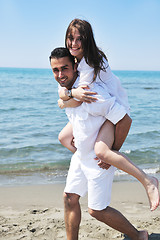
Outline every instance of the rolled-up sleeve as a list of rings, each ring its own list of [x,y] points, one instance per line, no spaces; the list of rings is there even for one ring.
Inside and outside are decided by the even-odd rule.
[[[94,116],[102,116],[109,120],[114,124],[115,124],[121,120],[126,114],[127,113],[124,107],[117,102],[115,97],[111,97],[108,93],[105,92],[105,95],[98,94],[96,96],[98,100],[95,102],[89,104],[84,102],[82,105],[85,110],[90,114]]]

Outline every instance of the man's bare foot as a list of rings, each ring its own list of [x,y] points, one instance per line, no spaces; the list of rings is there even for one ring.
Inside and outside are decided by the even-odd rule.
[[[144,230],[145,231],[139,231],[139,233],[138,240],[148,240],[148,232]]]
[[[148,178],[149,183],[148,181],[148,184],[146,186],[146,190],[149,200],[150,206],[150,210],[153,211],[159,206],[159,201],[160,197],[159,192],[159,183],[157,178],[150,176]]]

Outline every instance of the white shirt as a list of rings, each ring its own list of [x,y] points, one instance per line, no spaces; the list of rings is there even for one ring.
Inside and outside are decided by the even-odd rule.
[[[100,73],[97,76],[95,81],[100,85],[102,85],[105,90],[112,96],[115,96],[118,103],[124,106],[125,107],[128,114],[130,113],[130,109],[128,101],[128,97],[126,92],[124,88],[122,86],[120,81],[118,77],[113,74],[111,70],[107,60],[104,58],[103,57],[104,65],[105,69],[106,67],[106,71],[102,71],[101,69]],[[78,86],[83,85],[89,85],[92,83],[94,75],[94,69],[87,64],[84,57],[83,57],[78,65],[78,67],[77,69],[79,73],[79,81]]]
[[[103,87],[94,82],[91,86],[90,84],[91,90],[95,91],[99,94],[95,96],[99,99],[97,101],[89,104],[84,102],[79,107],[73,108],[66,108],[66,113],[70,122],[71,122],[73,129],[73,135],[75,139],[75,146],[77,149],[77,153],[81,161],[82,166],[87,173],[91,178],[97,176],[104,171],[97,165],[97,161],[94,160],[95,155],[94,151],[94,147],[97,136],[100,128],[106,119],[109,119],[114,125],[125,116],[126,110],[123,106],[118,104],[115,97],[111,97],[109,93],[105,91]],[[77,79],[74,85],[75,87],[79,80]]]

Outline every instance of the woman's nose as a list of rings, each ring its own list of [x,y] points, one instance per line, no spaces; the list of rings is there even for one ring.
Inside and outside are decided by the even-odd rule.
[[[76,45],[77,41],[78,40],[74,39],[72,41],[72,45]]]

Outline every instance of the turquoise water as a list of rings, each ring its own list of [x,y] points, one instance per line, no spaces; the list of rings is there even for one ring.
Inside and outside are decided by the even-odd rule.
[[[0,137],[0,186],[4,185],[35,184],[64,182],[66,177],[70,159],[72,154],[67,150],[61,146],[57,139],[59,131],[64,127],[67,121],[64,110],[60,110],[57,105],[58,94],[57,93],[57,84],[53,77],[52,73],[50,69],[27,69],[5,68],[0,68]],[[125,143],[121,151],[125,153],[139,166],[149,173],[159,176],[160,174],[160,77],[160,72],[138,71],[113,71],[120,78],[123,85],[126,89],[128,93],[131,110],[131,114],[133,121],[132,127]],[[116,171],[115,181],[133,180],[121,171]]]

